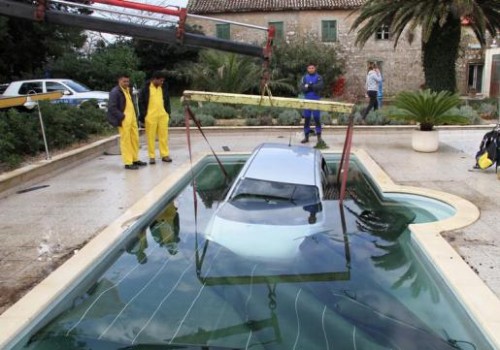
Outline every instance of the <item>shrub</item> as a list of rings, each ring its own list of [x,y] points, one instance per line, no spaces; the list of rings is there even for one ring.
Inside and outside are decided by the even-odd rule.
[[[252,118],[250,117],[245,119],[245,125],[250,126],[268,126],[273,125],[273,118],[269,116],[267,116],[263,115],[265,116],[260,116]]]
[[[277,124],[280,125],[300,125],[301,118],[301,114],[296,110],[290,109],[288,109],[283,111],[278,115],[277,120]]]
[[[43,120],[44,128],[49,149],[58,149],[72,144],[77,141],[86,140],[92,135],[104,135],[115,131],[107,121],[104,111],[97,108],[91,103],[83,105],[79,108],[62,104],[54,104],[42,100],[39,105]],[[38,107],[30,111],[23,108],[17,109],[12,108],[5,111],[0,112],[0,132],[2,136],[0,144],[0,161],[2,165],[11,168],[18,166],[24,157],[32,156],[45,151],[38,111]]]
[[[197,113],[205,114],[210,115],[217,119],[232,119],[237,117],[237,110],[232,106],[225,105],[214,103],[207,103],[197,109]]]
[[[169,122],[169,126],[174,127],[180,127],[185,126],[185,117],[183,113],[177,110],[174,110],[170,115]]]
[[[196,115],[196,116],[202,126],[214,126],[215,124],[215,118],[210,115],[202,114]]]
[[[478,113],[475,109],[470,106],[466,105],[464,105],[457,108],[453,108],[453,109],[449,111],[454,114],[462,116],[468,119],[469,123],[469,124],[473,125],[476,124],[480,124],[481,120],[481,119]]]
[[[488,103],[481,103],[478,108],[477,111],[478,112],[480,117],[486,119],[493,119],[495,118],[497,113],[497,109],[496,105]]]

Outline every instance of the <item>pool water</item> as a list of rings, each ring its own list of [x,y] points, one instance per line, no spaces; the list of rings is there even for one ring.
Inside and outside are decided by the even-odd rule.
[[[492,349],[439,277],[411,243],[408,223],[434,221],[453,214],[451,210],[432,202],[412,201],[411,197],[381,196],[359,166],[354,161],[349,172],[348,196],[341,208],[336,201],[329,201],[322,210],[330,212],[329,225],[325,231],[304,239],[300,247],[300,256],[291,262],[276,264],[243,259],[204,237],[204,230],[230,184],[224,177],[217,164],[211,160],[196,175],[196,206],[191,183],[168,196],[166,204],[155,218],[134,232],[112,264],[96,279],[91,288],[83,292],[24,344],[18,346],[24,349],[290,349],[371,349]],[[243,161],[224,161],[229,177],[234,178],[243,165]],[[335,170],[336,162],[329,159],[329,166]]]

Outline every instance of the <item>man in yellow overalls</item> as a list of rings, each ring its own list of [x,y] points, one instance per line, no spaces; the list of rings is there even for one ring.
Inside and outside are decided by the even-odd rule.
[[[107,117],[109,122],[114,126],[118,127],[120,136],[120,147],[122,159],[126,169],[131,170],[136,170],[141,166],[147,165],[147,163],[139,160],[139,136],[135,109],[132,99],[132,93],[130,87],[130,80],[127,74],[121,74],[118,79],[118,85],[112,89],[109,96]]]
[[[170,101],[167,84],[164,76],[162,72],[154,72],[151,79],[147,81],[145,85],[139,92],[139,120],[145,124],[145,128],[147,139],[149,162],[151,165],[156,163],[155,147],[156,139],[158,139],[158,143],[161,159],[165,162],[173,162],[169,155],[168,138],[168,128],[170,111]]]

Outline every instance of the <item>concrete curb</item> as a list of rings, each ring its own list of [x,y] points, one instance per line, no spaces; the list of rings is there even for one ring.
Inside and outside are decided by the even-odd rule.
[[[54,174],[62,171],[76,162],[91,158],[103,153],[113,147],[117,146],[119,135],[114,136],[94,142],[90,144],[62,154],[57,155],[48,160],[43,160],[38,162],[0,175],[0,195],[7,195],[13,190],[21,185],[26,186],[35,179],[42,179],[49,174]]]

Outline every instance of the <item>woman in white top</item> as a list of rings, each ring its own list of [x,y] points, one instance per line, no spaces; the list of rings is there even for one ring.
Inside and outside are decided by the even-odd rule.
[[[378,93],[379,85],[381,83],[382,79],[381,75],[376,63],[370,62],[368,69],[368,73],[366,79],[366,86],[367,94],[369,98],[369,103],[366,109],[363,111],[362,116],[363,122],[372,108],[377,111],[378,105],[377,97]]]

